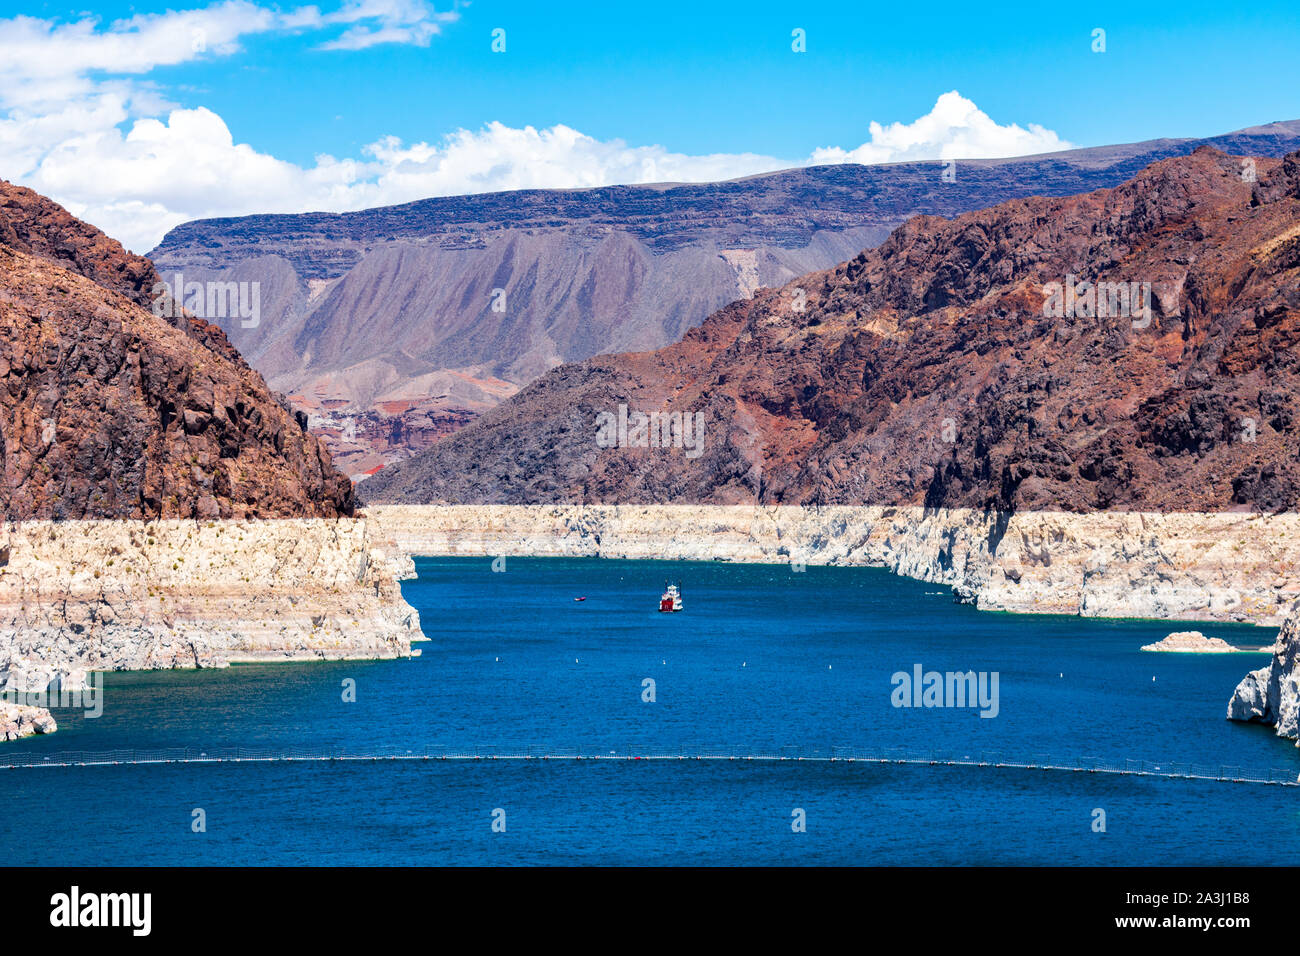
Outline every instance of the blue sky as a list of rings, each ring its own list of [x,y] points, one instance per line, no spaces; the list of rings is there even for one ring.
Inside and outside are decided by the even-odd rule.
[[[315,12],[299,3],[174,1],[167,3],[3,3],[0,15],[0,176],[29,183],[140,245],[179,219],[230,212],[356,207],[440,192],[662,178],[700,179],[832,158],[882,160],[959,155],[962,148],[988,155],[1176,136],[1204,136],[1278,119],[1300,119],[1300,17],[1285,4],[971,4],[771,3],[545,4],[483,0],[456,5],[414,0],[317,0]],[[929,123],[917,124],[952,90],[993,125],[963,136],[948,132],[956,101]],[[540,145],[511,131],[561,127],[585,138]],[[224,169],[238,171],[232,184],[195,181],[204,157],[213,157],[212,181]],[[484,136],[444,155],[439,146],[459,129]],[[189,166],[159,157],[186,142],[198,144]],[[874,123],[904,126],[863,153]],[[200,51],[172,52],[198,30],[207,38]],[[806,53],[791,51],[794,28],[806,31]],[[505,29],[506,52],[492,52],[492,30]],[[146,148],[130,136],[141,119],[163,124],[141,130]],[[1105,30],[1105,53],[1092,51],[1096,28]]]

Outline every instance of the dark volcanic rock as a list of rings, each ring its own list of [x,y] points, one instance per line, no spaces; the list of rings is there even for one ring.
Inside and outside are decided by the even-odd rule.
[[[812,274],[723,309],[675,345],[653,352],[604,356],[556,369],[455,436],[367,481],[363,493],[370,502],[530,502],[914,504],[1014,508],[1195,510],[1295,508],[1300,478],[1296,422],[1300,403],[1300,155],[1254,161],[1259,181],[1251,184],[1242,160],[1205,147],[1186,157],[1156,163],[1122,186],[1068,198],[1018,199],[953,219],[919,216],[897,229],[882,245],[833,270]],[[706,422],[704,452],[691,459],[680,449],[597,447],[597,415],[621,404],[648,412],[702,412]],[[1077,305],[1058,317],[1046,308],[1048,284],[1086,281],[1150,285],[1150,310],[1103,316]]]
[[[230,345],[218,327],[186,317],[172,324],[144,308],[156,277],[151,265],[38,195],[0,181],[0,468],[4,518],[215,517],[334,516],[353,513],[352,484],[332,467],[328,453]]]

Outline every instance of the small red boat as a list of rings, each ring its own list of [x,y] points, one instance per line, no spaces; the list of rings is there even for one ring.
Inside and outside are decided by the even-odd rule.
[[[576,602],[583,602],[587,599],[586,596],[581,596],[579,597],[575,597],[574,600]]]
[[[660,600],[659,612],[678,612],[682,610],[682,602],[679,589],[677,585],[668,584]]]

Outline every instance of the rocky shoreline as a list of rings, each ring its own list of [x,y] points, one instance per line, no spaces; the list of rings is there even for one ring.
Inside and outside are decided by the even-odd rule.
[[[53,733],[57,730],[57,724],[48,710],[39,707],[10,703],[0,699],[0,742],[14,740],[33,735]]]
[[[542,555],[878,566],[912,578],[952,586],[960,598],[986,610],[1251,623],[1278,627],[1300,595],[1300,514],[1094,512],[1001,512],[904,506],[760,507],[755,506],[547,505],[370,505],[364,512],[402,552],[424,555]]]
[[[244,662],[398,658],[418,654],[410,645],[424,639],[416,610],[403,600],[398,581],[415,576],[412,556],[570,556],[884,567],[898,574],[952,587],[957,598],[987,610],[1096,616],[1228,621],[1282,627],[1271,663],[1244,678],[1227,710],[1229,718],[1273,724],[1280,736],[1300,736],[1300,618],[1295,615],[1300,588],[1300,515],[1017,512],[901,507],[603,506],[372,506],[356,518],[197,522],[190,520],[30,521],[0,525],[0,687],[20,692],[83,688],[88,671],[208,667]]]
[[[1282,625],[1271,664],[1243,679],[1228,709],[1229,718],[1273,724],[1281,737],[1299,737],[1300,684],[1300,515],[1247,513],[1041,512],[1006,513],[913,507],[599,506],[500,505],[426,506],[372,505],[365,510],[380,535],[408,554],[439,556],[553,556],[701,560],[883,567],[901,575],[950,586],[958,598],[986,610]]]
[[[1251,672],[1239,683],[1228,706],[1227,717],[1233,720],[1263,723],[1274,727],[1279,736],[1295,739],[1300,747],[1300,606],[1296,614],[1288,619],[1281,629],[1273,649],[1273,657],[1268,665]]]
[[[423,640],[417,612],[402,599],[398,582],[414,574],[411,560],[384,547],[363,518],[198,521],[186,520],[29,521],[0,525],[0,687],[25,694],[44,691],[54,684],[65,690],[84,689],[87,671],[213,667],[239,662],[394,658],[413,655],[412,641]]]

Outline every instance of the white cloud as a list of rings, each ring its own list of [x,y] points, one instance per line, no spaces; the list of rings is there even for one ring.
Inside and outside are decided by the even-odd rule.
[[[867,164],[942,159],[974,159],[1029,155],[1071,148],[1071,144],[1049,129],[1030,123],[1027,130],[1015,124],[1000,126],[974,104],[954,90],[940,96],[930,112],[909,124],[897,122],[884,126],[877,122],[869,123],[870,140],[851,151],[832,146],[815,150],[810,160],[815,164],[848,162]]]
[[[355,24],[336,39],[319,45],[321,50],[360,50],[386,43],[427,46],[433,36],[441,32],[441,24],[456,19],[456,13],[438,13],[424,0],[351,0],[335,14],[322,17],[321,22],[325,24]]]
[[[229,0],[199,10],[139,16],[104,27],[91,19],[68,24],[24,18],[0,22],[0,175],[47,194],[138,252],[149,251],[169,228],[189,219],[257,213],[352,210],[434,196],[523,188],[569,188],[625,183],[715,181],[800,165],[851,162],[869,163],[1021,155],[1069,148],[1070,144],[1042,126],[999,125],[955,91],[941,95],[931,112],[910,123],[870,124],[870,141],[850,150],[827,146],[800,160],[747,153],[701,155],[677,154],[657,145],[630,145],[620,140],[598,140],[566,126],[513,128],[493,121],[477,131],[459,129],[437,141],[406,144],[390,136],[367,146],[354,159],[319,155],[310,167],[290,163],[236,141],[224,119],[206,108],[178,109],[142,77],[155,67],[234,51],[244,36],[267,31],[330,31],[319,48],[360,50],[379,43],[427,44],[453,14],[439,14],[424,0],[350,0],[329,14],[312,5],[281,13],[244,0]]]
[[[103,25],[99,18],[87,15],[70,23],[24,16],[0,21],[0,105],[10,108],[56,103],[96,91],[99,73],[121,76],[143,75],[153,69],[238,52],[242,38],[262,33],[342,30],[337,37],[322,42],[321,48],[358,49],[384,43],[427,45],[444,23],[457,19],[456,12],[437,12],[428,0],[348,0],[334,13],[323,13],[314,5],[283,11],[246,0],[223,0],[205,7],[157,14],[142,14]]]
[[[416,195],[436,195],[527,188],[574,188],[626,183],[715,181],[798,164],[759,154],[720,154],[696,156],[670,152],[660,146],[630,146],[620,140],[600,141],[561,124],[541,131],[530,126],[518,130],[493,121],[477,132],[458,130],[436,144],[420,143],[408,147],[392,137],[364,148],[378,174],[375,185],[382,191]]]
[[[160,66],[174,65],[211,55],[226,55],[235,51],[242,36],[269,30],[275,25],[276,14],[245,0],[230,0],[201,9],[142,15],[114,22],[104,30],[97,19],[88,17],[68,24],[22,16],[0,22],[0,102],[7,107],[39,107],[96,91],[95,74],[142,75]]]

